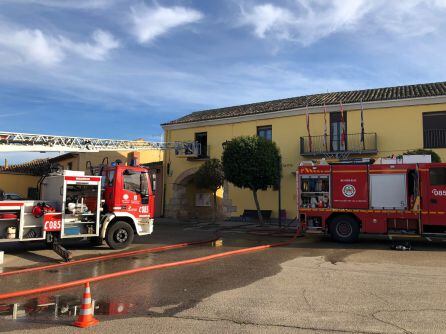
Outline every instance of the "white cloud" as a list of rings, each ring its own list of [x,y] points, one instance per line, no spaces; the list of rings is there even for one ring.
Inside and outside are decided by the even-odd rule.
[[[149,7],[144,4],[131,7],[130,19],[133,25],[133,32],[139,43],[147,43],[175,28],[184,25],[196,22],[203,18],[203,14],[195,9],[177,6],[175,7],[164,7],[157,5],[153,7]]]
[[[35,63],[46,66],[60,62],[64,58],[64,54],[60,47],[56,45],[55,40],[45,35],[39,29],[32,30],[24,29],[26,30],[12,31],[2,31],[0,34],[0,45],[2,48],[15,53],[20,57],[22,61]]]
[[[15,55],[20,62],[36,64],[44,66],[49,66],[57,64],[61,62],[66,58],[67,54],[76,54],[83,58],[95,60],[103,60],[112,49],[119,47],[119,42],[110,33],[100,30],[94,31],[92,35],[92,42],[75,42],[61,35],[55,36],[47,34],[38,29],[14,29],[3,27],[0,27],[0,52],[4,54]],[[12,57],[8,57],[10,62]]]
[[[84,58],[95,60],[104,60],[110,51],[120,46],[119,41],[115,39],[113,35],[105,31],[101,30],[95,30],[92,35],[92,39],[94,43],[85,42],[81,43],[77,43],[63,37],[60,37],[60,46],[66,50],[75,53]]]
[[[253,26],[255,35],[260,38],[272,37],[278,39],[295,40],[307,45],[336,31],[349,29],[355,26],[368,10],[367,0],[335,0],[328,2],[324,0],[296,0],[297,5],[291,9],[281,7],[271,4],[266,4],[253,6],[247,10],[242,8],[242,24]]]
[[[287,27],[295,21],[294,15],[287,9],[270,4],[266,4],[262,5],[254,6],[250,12],[243,12],[244,16],[244,22],[247,24],[253,25],[257,36],[261,38],[265,38],[267,34],[277,34],[279,38],[289,39],[290,37]]]
[[[382,6],[373,12],[371,19],[380,27],[390,33],[403,37],[413,37],[436,33],[438,31],[442,30],[441,26],[445,24],[446,5],[446,1],[442,0],[407,0],[402,2],[390,2],[386,5],[382,4]]]
[[[309,45],[325,37],[335,33],[360,30],[369,31],[383,30],[387,32],[401,36],[418,36],[437,32],[444,23],[444,17],[446,6],[446,0],[411,0],[399,1],[377,0],[370,1],[364,0],[295,0],[294,6],[282,7],[269,3],[250,6],[241,10],[241,24],[252,27],[255,35],[260,38],[270,38],[281,40],[297,41],[304,45]]]

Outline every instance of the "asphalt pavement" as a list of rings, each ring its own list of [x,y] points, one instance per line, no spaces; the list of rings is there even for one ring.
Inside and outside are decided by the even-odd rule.
[[[446,333],[446,269],[445,244],[415,243],[412,251],[392,251],[388,241],[368,239],[352,245],[337,244],[323,237],[298,238],[292,245],[180,267],[142,273],[92,284],[92,293],[95,300],[95,314],[101,323],[84,331],[94,333],[145,333],[149,332],[166,333],[435,333]],[[11,291],[40,286],[137,267],[191,258],[284,240],[284,238],[246,234],[247,229],[231,224],[222,234],[223,246],[208,244],[174,250],[64,268],[1,278],[0,292]],[[44,295],[7,301],[0,306],[0,331],[43,333],[61,330],[67,333],[82,331],[70,326],[78,310],[83,289],[79,287]],[[138,239],[131,249],[138,249],[179,242],[205,239],[214,235],[219,226],[213,224],[167,223],[157,225],[153,236]],[[3,271],[39,264],[56,263],[58,256],[38,245],[8,245]],[[111,253],[106,247],[94,248],[85,243],[69,245],[76,258]]]

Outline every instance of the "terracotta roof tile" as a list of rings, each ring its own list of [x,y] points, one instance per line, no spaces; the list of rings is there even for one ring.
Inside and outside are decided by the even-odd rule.
[[[42,175],[48,171],[50,166],[50,162],[49,159],[37,159],[22,164],[10,165],[6,167],[4,166],[0,166],[0,173],[16,173],[34,175]]]
[[[351,91],[337,92],[318,94],[282,99],[223,108],[199,111],[192,113],[162,125],[187,123],[225,118],[265,113],[304,107],[307,104],[311,106],[334,105],[339,104],[342,100],[343,104],[363,102],[371,102],[391,100],[397,100],[423,97],[446,96],[446,82],[438,82],[436,83],[431,83],[391,87]]]

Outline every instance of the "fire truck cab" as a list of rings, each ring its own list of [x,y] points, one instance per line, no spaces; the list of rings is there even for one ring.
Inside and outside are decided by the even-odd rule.
[[[52,172],[42,178],[39,184],[40,200],[0,201],[0,242],[29,241],[44,241],[51,243],[70,238],[87,238],[96,243],[101,243],[104,239],[110,247],[114,249],[124,248],[131,244],[135,235],[147,235],[152,233],[153,229],[154,205],[154,197],[147,169],[137,166],[116,165],[103,167],[100,175],[87,175],[83,172],[66,170],[62,171]]]
[[[358,240],[360,234],[386,235],[391,238],[401,236],[408,237],[446,237],[446,163],[421,163],[403,164],[303,164],[299,166],[296,174],[298,211],[303,230],[309,233],[330,234],[333,239],[342,242],[353,242]]]
[[[111,236],[106,233],[115,230],[120,231],[116,225],[122,226],[122,233],[132,234],[131,231],[124,231],[125,224],[130,225],[135,233],[139,235],[145,235],[153,233],[153,220],[155,209],[155,199],[152,190],[149,174],[147,169],[140,167],[120,166],[105,168],[102,173],[103,187],[104,212],[102,220],[103,228],[101,232],[101,238],[108,240]],[[110,244],[121,240],[114,240],[120,238],[118,231],[117,234],[112,240],[106,242]]]

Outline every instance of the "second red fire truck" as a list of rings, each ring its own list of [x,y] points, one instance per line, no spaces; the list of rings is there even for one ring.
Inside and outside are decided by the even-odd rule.
[[[446,163],[378,164],[326,164],[303,163],[298,169],[296,175],[297,187],[298,213],[304,232],[330,234],[333,239],[342,242],[355,242],[361,234],[386,235],[390,237],[406,236],[433,237],[446,237]]]

